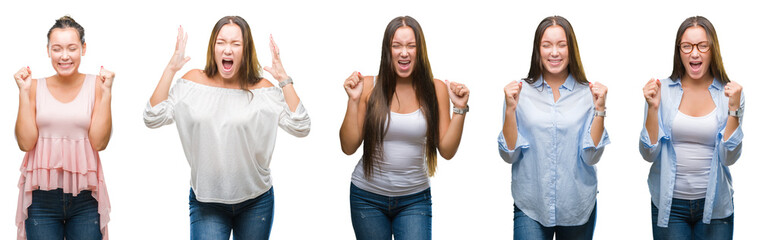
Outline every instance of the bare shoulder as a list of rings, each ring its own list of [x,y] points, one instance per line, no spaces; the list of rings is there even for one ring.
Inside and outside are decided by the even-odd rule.
[[[374,87],[375,81],[375,76],[363,76],[363,86],[362,97],[361,95],[362,102],[368,103],[368,101],[370,97]]]
[[[265,88],[274,87],[274,85],[269,80],[265,78],[261,78],[258,83],[249,87],[250,90],[261,88]]]
[[[199,83],[206,82],[207,78],[204,71],[200,69],[192,69],[182,76],[182,78],[193,82]]]
[[[439,79],[433,79],[434,84],[436,92],[439,94],[442,92],[443,92],[447,94],[447,86],[445,82]]]

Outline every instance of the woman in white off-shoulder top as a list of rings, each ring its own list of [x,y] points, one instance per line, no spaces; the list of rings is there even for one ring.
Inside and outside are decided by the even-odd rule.
[[[280,88],[274,87],[262,74],[256,55],[250,27],[242,17],[228,16],[219,20],[213,28],[205,70],[194,69],[188,72],[169,90],[173,77],[190,58],[183,56],[187,38],[180,26],[175,52],[164,72],[144,112],[144,120],[147,127],[155,128],[176,122],[186,157],[191,169],[190,213],[191,223],[191,239],[229,239],[231,231],[236,239],[268,239],[271,230],[274,200],[269,165],[274,147],[278,126],[294,136],[303,137],[310,132],[310,119],[280,61],[278,48],[271,38],[270,43],[273,58],[271,67],[264,67],[279,83]]]

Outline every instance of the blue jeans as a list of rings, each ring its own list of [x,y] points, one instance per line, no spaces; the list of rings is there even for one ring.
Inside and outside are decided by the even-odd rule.
[[[514,206],[514,240],[521,240],[531,239],[540,240],[551,240],[555,234],[557,240],[561,240],[570,239],[575,240],[588,239],[588,240],[592,239],[596,220],[596,208],[595,206],[588,220],[585,224],[577,226],[564,226],[546,227],[531,218],[515,205]]]
[[[28,217],[25,221],[25,228],[28,240],[45,239],[65,239],[102,239],[102,234],[100,230],[100,216],[98,212],[98,202],[92,196],[91,191],[82,191],[75,197],[70,193],[64,193],[62,189],[49,190],[51,191],[36,190],[32,192],[32,203],[27,209],[28,213]]]
[[[268,239],[270,234],[273,221],[274,203],[273,186],[270,190],[253,199],[247,200],[238,204],[209,203],[197,201],[196,197],[192,189],[190,191],[190,211],[191,231],[190,238],[194,240],[212,240],[221,239],[228,240],[230,236],[230,231],[233,235],[234,239]]]
[[[402,240],[409,239],[418,240],[431,239],[432,211],[431,204],[431,194],[429,188],[418,193],[396,197],[389,197],[373,193],[360,189],[351,183],[350,192],[351,219],[356,238],[360,240],[376,239],[383,240],[389,240],[394,235],[394,240]]]
[[[651,202],[653,234],[655,240],[663,240],[672,239],[681,240],[702,239],[717,240],[733,238],[733,215],[722,219],[711,219],[711,224],[706,224],[702,222],[705,199],[691,200],[686,200],[673,198],[668,227],[661,227],[657,226],[658,214],[659,209]]]

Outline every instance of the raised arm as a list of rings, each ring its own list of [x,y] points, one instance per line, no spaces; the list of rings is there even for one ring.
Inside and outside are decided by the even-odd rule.
[[[270,66],[264,67],[264,70],[268,72],[280,83],[285,81],[289,81],[289,84],[284,85],[282,89],[285,100],[291,112],[295,112],[300,102],[300,100],[294,88],[292,83],[292,79],[287,75],[283,67],[280,57],[280,50],[274,41],[272,36],[270,34],[270,47],[272,58],[272,65]]]
[[[191,58],[185,56],[185,49],[188,37],[188,35],[183,32],[183,28],[180,26],[178,30],[177,41],[175,47],[175,51],[169,63],[165,69],[157,86],[153,94],[150,99],[150,105],[154,106],[168,98],[171,83],[176,73],[182,68],[184,64],[188,62]]]
[[[449,160],[455,156],[461,140],[466,113],[450,115],[450,103],[453,103],[455,108],[463,109],[468,108],[468,102],[470,91],[464,84],[446,81],[445,83],[439,80],[435,80],[435,86],[438,100],[440,121],[439,122],[439,133],[440,139],[438,149],[442,157]]]
[[[111,137],[112,129],[111,100],[111,89],[115,75],[114,73],[105,69],[101,66],[100,72],[96,78],[96,88],[95,104],[89,130],[89,140],[94,150],[99,151],[104,150],[107,146]]]
[[[31,78],[31,71],[29,67],[21,68],[21,69],[14,74],[14,78],[19,88],[19,106],[16,124],[15,127],[15,134],[19,148],[26,153],[35,147],[38,137],[38,131],[36,123],[36,80]]]
[[[353,72],[345,81],[343,86],[349,98],[344,119],[340,129],[340,138],[342,151],[348,155],[352,155],[362,143],[363,139],[363,126],[369,97],[373,88],[372,76],[363,77],[359,72]]]

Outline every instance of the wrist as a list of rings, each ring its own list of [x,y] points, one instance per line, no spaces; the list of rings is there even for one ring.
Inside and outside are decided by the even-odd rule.
[[[601,112],[605,112],[606,108],[605,106],[595,106],[595,110]]]
[[[277,79],[279,83],[280,88],[283,88],[288,85],[292,85],[293,83],[293,81],[291,77],[287,76],[286,78],[282,79]]]
[[[461,107],[454,105],[453,112],[455,114],[465,115],[469,110],[469,108],[468,104],[462,107]]]

